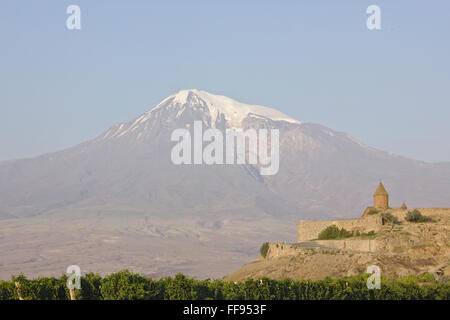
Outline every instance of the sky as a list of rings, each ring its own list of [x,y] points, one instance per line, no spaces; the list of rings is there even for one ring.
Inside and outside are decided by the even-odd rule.
[[[180,90],[194,88],[228,96],[242,102],[275,108],[301,121],[319,123],[337,131],[346,132],[369,146],[412,158],[430,162],[450,161],[450,1],[373,0],[335,1],[196,0],[186,1],[114,1],[48,0],[44,1],[0,0],[0,160],[28,157],[63,149],[94,138],[116,123],[128,121],[147,111],[166,97]],[[67,7],[73,4],[81,8],[81,30],[70,30],[66,27]],[[381,30],[369,30],[366,25],[368,5],[377,4],[381,10]]]

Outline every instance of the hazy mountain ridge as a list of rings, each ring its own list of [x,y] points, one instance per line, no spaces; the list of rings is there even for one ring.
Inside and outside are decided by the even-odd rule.
[[[368,147],[346,134],[315,124],[298,121],[270,108],[246,105],[225,97],[217,96],[197,90],[184,90],[165,99],[151,110],[128,122],[115,125],[96,138],[71,148],[31,159],[14,160],[0,163],[0,217],[6,226],[13,226],[18,234],[31,232],[22,225],[35,231],[33,246],[43,240],[40,227],[49,235],[55,230],[44,225],[44,221],[57,221],[59,231],[78,221],[97,225],[88,233],[79,233],[103,238],[113,234],[119,237],[138,235],[153,241],[153,251],[145,253],[155,258],[169,248],[161,241],[155,242],[155,238],[167,240],[167,246],[177,243],[190,248],[200,244],[205,247],[204,263],[211,262],[211,253],[216,252],[229,254],[231,269],[249,260],[249,255],[256,254],[261,242],[269,240],[294,241],[296,220],[303,218],[349,217],[359,216],[365,207],[371,203],[371,197],[380,178],[385,182],[394,206],[404,201],[411,207],[450,207],[450,163],[429,164],[394,155]],[[170,141],[170,134],[177,128],[191,128],[196,120],[203,121],[204,128],[213,127],[224,130],[239,125],[243,128],[275,128],[280,130],[280,170],[276,176],[262,176],[254,165],[173,165],[170,159],[170,150],[175,143]],[[188,257],[190,249],[176,253],[169,262],[154,262],[158,273],[178,269],[176,261],[183,260],[183,270],[191,270],[201,260],[199,255],[194,261]],[[227,266],[217,260],[217,264],[205,265],[195,274],[210,275]],[[28,267],[39,269],[43,263],[50,263],[54,258],[43,258]],[[135,266],[144,272],[149,266],[138,259]],[[95,241],[89,246],[93,252],[102,247]],[[133,222],[131,227],[125,228],[122,218]],[[12,239],[4,243],[7,249],[15,246]],[[120,260],[117,252],[118,265],[127,266],[127,261]],[[25,261],[38,253],[24,253]],[[130,241],[130,248],[136,245],[136,238],[121,241]],[[0,229],[0,237],[8,231]],[[68,241],[62,234],[61,242]],[[246,112],[238,112],[241,106]],[[92,260],[98,259],[93,253]]]
[[[211,114],[211,99],[218,105],[222,99],[236,110],[240,106],[251,111],[254,107],[239,103],[225,97],[212,95],[198,90],[184,90],[165,99],[158,105],[139,117],[128,122],[115,125],[96,139],[62,151],[45,155],[32,159],[17,160],[0,164],[1,211],[20,216],[41,214],[53,209],[87,201],[98,203],[114,200],[131,204],[135,201],[154,206],[168,201],[172,203],[176,194],[163,196],[158,203],[149,200],[163,187],[168,193],[185,194],[185,198],[199,196],[193,203],[202,203],[201,193],[212,190],[221,194],[220,198],[209,192],[207,198],[220,200],[230,191],[229,200],[241,198],[233,187],[233,182],[246,187],[244,192],[262,196],[273,196],[273,192],[287,201],[290,213],[301,217],[303,213],[325,215],[322,211],[334,207],[332,214],[340,214],[348,210],[355,212],[355,207],[337,202],[345,189],[350,194],[354,190],[365,190],[365,194],[359,197],[351,197],[351,202],[362,208],[370,198],[370,193],[378,180],[383,178],[394,192],[413,186],[406,180],[418,175],[413,184],[425,184],[429,190],[431,184],[447,188],[443,190],[437,188],[424,193],[420,186],[410,192],[410,196],[402,195],[401,201],[421,200],[425,202],[416,205],[446,205],[445,193],[450,187],[442,178],[450,176],[450,163],[429,164],[401,157],[366,146],[344,133],[338,132],[317,124],[303,123],[276,111],[272,111],[280,120],[273,120],[267,117],[271,112],[264,109],[266,116],[256,116],[252,113],[235,116],[233,126],[239,118],[242,128],[276,128],[280,130],[280,172],[274,177],[262,177],[250,166],[205,166],[201,167],[183,166],[176,167],[170,163],[170,148],[175,144],[169,140],[173,129],[187,127],[197,120],[203,121],[205,127],[229,128],[231,114],[223,111],[227,108],[214,106],[215,118]],[[329,198],[334,201],[321,206],[319,203]],[[196,195],[189,192],[193,183],[196,187]],[[211,187],[212,179],[209,175],[218,179]],[[228,180],[228,184],[223,184],[224,175]],[[439,190],[444,193],[440,199]]]

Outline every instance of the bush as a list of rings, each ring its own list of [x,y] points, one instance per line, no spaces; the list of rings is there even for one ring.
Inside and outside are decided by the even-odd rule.
[[[380,211],[374,208],[371,208],[370,210],[369,208],[368,215],[374,215],[379,213]]]
[[[187,277],[182,274],[178,274],[173,278],[166,278],[162,280],[165,288],[164,295],[164,300],[194,300],[201,299],[203,300],[210,296],[209,291],[208,285],[209,281],[198,281]]]
[[[236,282],[216,280],[198,280],[179,274],[174,277],[155,280],[124,270],[102,278],[92,274],[82,277],[82,289],[76,291],[83,291],[83,285],[87,286],[82,299],[117,299],[138,300],[147,299],[170,300],[188,299],[217,300],[311,300],[350,300],[381,300],[398,299],[407,300],[417,299],[450,300],[450,282],[437,282],[432,275],[427,273],[420,276],[411,275],[406,277],[395,279],[382,278],[380,290],[369,290],[366,285],[368,274],[352,276],[339,279],[328,278],[316,281],[306,280],[273,280],[265,278],[253,280],[248,278],[245,282]],[[41,300],[46,299],[70,299],[65,286],[66,278],[40,278],[32,280],[20,276],[9,281],[0,281],[0,299],[18,299],[14,281],[20,283],[21,296],[25,299]]]
[[[100,275],[91,273],[89,273],[82,277],[81,278],[81,290],[76,290],[76,300],[97,300],[101,299],[101,294],[100,290],[101,284],[102,279]]]
[[[16,299],[18,298],[15,292],[14,284],[12,282],[2,281],[0,279],[0,300],[9,300]]]
[[[419,210],[415,209],[414,210],[407,213],[405,219],[410,222],[429,222],[433,220],[431,218],[427,216],[423,216]]]
[[[382,216],[383,223],[388,223],[397,224],[399,223],[398,218],[394,216],[390,213],[383,213]]]
[[[362,233],[358,231],[353,234],[355,236],[363,238],[372,238],[377,235],[376,234],[375,231],[372,230],[368,232],[362,232]]]
[[[14,287],[15,292],[20,293],[20,296],[25,300],[67,300],[69,297],[69,291],[66,286],[67,276],[63,276],[59,278],[46,278],[42,277],[32,280],[28,280],[24,275],[20,275],[20,276],[12,278],[12,283]]]
[[[127,270],[124,270],[107,276],[101,280],[100,293],[103,299],[108,300],[146,300],[156,298],[162,299],[160,292],[151,279],[146,278],[138,274],[134,274]]]
[[[339,239],[346,238],[352,236],[352,233],[343,228],[339,229],[337,226],[333,225],[329,226],[320,232],[318,236],[319,240],[326,240]]]
[[[266,258],[268,251],[269,247],[269,243],[267,242],[265,242],[260,248],[260,253],[263,258]]]

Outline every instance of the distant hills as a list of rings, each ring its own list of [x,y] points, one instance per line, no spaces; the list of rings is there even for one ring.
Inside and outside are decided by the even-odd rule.
[[[337,132],[318,124],[301,122],[271,108],[247,105],[228,98],[193,89],[181,91],[168,97],[143,115],[126,123],[117,124],[95,139],[68,149],[34,158],[0,162],[0,218],[3,223],[0,229],[0,237],[8,250],[13,245],[11,228],[16,228],[16,234],[36,234],[29,243],[34,249],[16,247],[19,257],[14,266],[8,262],[7,250],[1,253],[0,275],[29,268],[38,270],[58,259],[58,254],[41,255],[43,237],[57,226],[58,230],[69,230],[76,220],[80,228],[100,241],[114,235],[120,238],[113,245],[137,246],[128,242],[131,234],[158,240],[153,242],[154,251],[147,253],[156,259],[163,252],[168,257],[166,261],[143,262],[137,256],[132,264],[113,255],[117,247],[99,249],[98,242],[91,243],[93,268],[105,273],[113,259],[119,267],[131,264],[140,272],[154,272],[159,273],[181,271],[198,275],[217,275],[220,268],[202,263],[201,272],[195,271],[197,263],[225,252],[230,253],[229,267],[237,266],[256,253],[255,249],[265,240],[280,240],[295,241],[295,224],[298,219],[342,218],[359,216],[364,208],[370,204],[372,192],[381,178],[391,196],[391,204],[400,206],[404,200],[410,207],[450,207],[450,163],[431,164],[406,158],[371,148],[342,132]],[[255,165],[174,165],[170,159],[170,151],[175,143],[170,140],[170,135],[175,128],[189,128],[196,121],[202,121],[205,128],[274,128],[280,130],[280,170],[275,176],[261,176]],[[199,244],[204,248],[204,257],[186,258],[188,252],[169,253],[176,242],[194,248]],[[108,249],[112,256],[101,262],[95,251]],[[68,235],[61,234],[60,244],[66,243]],[[24,261],[35,258],[26,267]],[[69,236],[78,237],[76,232]]]

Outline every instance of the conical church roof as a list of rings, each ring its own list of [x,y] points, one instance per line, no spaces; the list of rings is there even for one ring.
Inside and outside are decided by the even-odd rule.
[[[378,188],[377,187],[375,194],[373,195],[388,195],[388,194],[385,188],[382,183],[383,182],[380,182]]]

